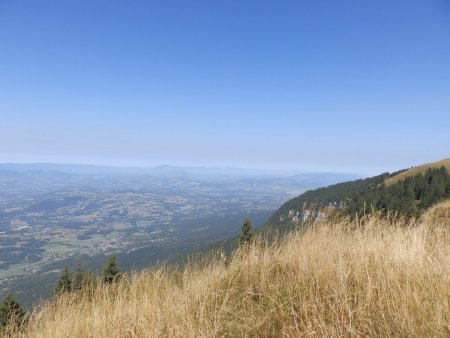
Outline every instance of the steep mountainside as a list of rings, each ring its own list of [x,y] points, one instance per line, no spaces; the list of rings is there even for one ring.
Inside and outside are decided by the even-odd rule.
[[[269,219],[263,229],[272,228],[280,229],[287,228],[293,225],[316,220],[322,218],[329,212],[336,211],[353,217],[358,213],[369,212],[374,209],[384,212],[396,211],[413,216],[418,216],[427,208],[441,200],[450,197],[450,176],[445,165],[439,167],[438,164],[446,164],[448,159],[408,170],[403,170],[392,174],[386,173],[373,177],[342,183],[319,189],[308,191],[282,205]]]

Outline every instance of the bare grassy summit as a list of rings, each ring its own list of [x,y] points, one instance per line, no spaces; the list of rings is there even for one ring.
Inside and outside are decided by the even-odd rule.
[[[302,336],[325,337],[359,336],[364,337],[448,337],[450,333],[450,200],[436,206],[417,220],[408,220],[392,216],[383,218],[373,215],[351,221],[347,219],[327,220],[310,227],[302,232],[294,232],[277,242],[269,244],[260,238],[250,246],[238,251],[229,259],[218,253],[208,259],[188,265],[182,272],[163,267],[135,273],[116,284],[108,285],[99,284],[94,290],[85,290],[80,294],[68,294],[41,306],[33,312],[21,335],[29,337],[278,337],[298,337]]]

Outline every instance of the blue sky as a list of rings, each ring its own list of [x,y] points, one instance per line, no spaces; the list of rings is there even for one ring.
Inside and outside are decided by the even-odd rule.
[[[397,169],[450,156],[450,5],[448,1],[260,1],[169,1],[0,1],[0,162],[61,162],[118,165],[156,165],[160,164],[273,168],[306,171],[338,171],[368,174]]]

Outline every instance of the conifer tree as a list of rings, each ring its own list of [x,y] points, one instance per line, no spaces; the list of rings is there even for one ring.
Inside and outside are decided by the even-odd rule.
[[[66,267],[65,267],[62,272],[55,288],[54,293],[56,295],[67,292],[71,292],[72,290],[72,279],[71,274],[68,268]]]
[[[104,267],[102,276],[103,282],[108,283],[113,283],[117,278],[120,273],[120,271],[117,266],[116,261],[116,259],[114,255],[108,257],[108,260]]]
[[[83,287],[85,283],[86,275],[86,274],[82,267],[80,263],[78,263],[76,272],[75,273],[72,280],[72,291],[80,291]]]
[[[5,327],[10,323],[14,322],[15,324],[20,326],[22,322],[25,315],[25,311],[23,307],[15,300],[14,296],[10,294],[10,295],[6,296],[0,306],[0,328]]]
[[[240,236],[240,245],[246,245],[251,242],[253,235],[253,233],[251,229],[252,225],[252,223],[250,219],[245,219],[245,220],[242,226],[242,232]]]

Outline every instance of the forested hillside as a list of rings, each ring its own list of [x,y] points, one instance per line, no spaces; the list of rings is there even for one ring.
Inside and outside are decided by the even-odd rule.
[[[376,210],[386,213],[390,211],[399,212],[411,216],[418,216],[426,209],[435,203],[450,196],[450,176],[445,166],[439,168],[429,167],[422,175],[422,172],[408,176],[387,186],[386,181],[391,180],[406,171],[400,171],[392,174],[386,173],[370,178],[337,184],[315,190],[308,191],[284,204],[277,212],[272,215],[266,224],[266,227],[283,227],[287,225],[323,217],[327,211],[334,211],[354,217],[358,213],[366,213]]]
[[[401,173],[390,178],[385,181],[385,184],[388,186],[397,182],[404,179],[409,176],[414,176],[419,173],[425,174],[428,169],[433,168],[440,168],[443,166],[448,170],[446,171],[450,172],[450,158],[447,158],[442,160],[417,166],[402,172]]]

